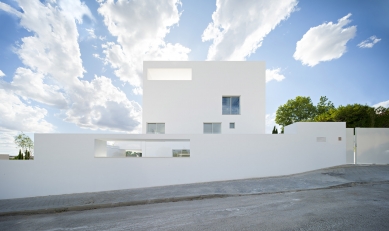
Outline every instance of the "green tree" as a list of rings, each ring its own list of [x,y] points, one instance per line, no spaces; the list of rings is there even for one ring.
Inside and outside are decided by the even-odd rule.
[[[315,121],[320,122],[346,122],[346,128],[365,127],[374,127],[375,119],[375,112],[374,108],[366,105],[356,104],[350,104],[342,107],[342,105],[335,109],[331,109],[328,111],[315,117]]]
[[[272,131],[272,134],[278,134],[276,127],[275,125]]]
[[[321,114],[326,113],[330,110],[335,108],[332,102],[328,100],[329,99],[325,96],[321,96],[319,102],[316,107],[316,115],[320,115]]]
[[[316,116],[317,112],[317,108],[313,105],[310,97],[297,96],[295,99],[291,99],[286,102],[286,104],[279,106],[276,112],[275,122],[283,127],[292,124],[296,122],[311,120]]]
[[[375,109],[375,120],[374,127],[388,128],[389,126],[389,107],[387,108],[381,106]]]
[[[22,150],[31,152],[31,151],[33,148],[34,147],[33,142],[29,137],[22,132],[21,133],[14,137],[14,141],[16,145],[22,149]],[[21,155],[23,155],[22,153]],[[23,160],[23,157],[22,158]]]

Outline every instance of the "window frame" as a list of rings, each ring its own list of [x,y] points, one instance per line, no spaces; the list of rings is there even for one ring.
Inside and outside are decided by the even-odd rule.
[[[221,134],[222,132],[222,123],[220,122],[204,122],[203,124],[203,134]],[[205,129],[204,128],[205,128],[205,124],[212,124],[212,132],[210,133],[205,133]],[[214,133],[214,124],[219,124],[220,126],[220,132],[218,133]]]
[[[235,129],[235,122],[230,122],[229,125],[230,130],[231,129]],[[231,126],[232,124],[232,128]]]
[[[222,115],[241,115],[241,99],[240,101],[241,96],[239,95],[226,95],[222,96]],[[233,102],[232,98],[238,98],[239,100],[239,104],[238,113],[234,114],[232,114],[232,100]],[[224,113],[223,106],[223,99],[225,98],[229,98],[229,113]]]
[[[165,134],[166,132],[165,127],[166,129],[165,124],[165,123],[146,123],[146,134]],[[149,125],[152,125],[150,124],[155,124],[155,132],[149,132]],[[164,132],[162,133],[158,132],[158,125],[162,125],[163,124],[164,128]]]

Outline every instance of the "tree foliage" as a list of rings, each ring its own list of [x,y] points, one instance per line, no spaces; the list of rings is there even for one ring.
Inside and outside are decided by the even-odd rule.
[[[332,102],[328,100],[329,99],[325,96],[321,96],[319,100],[319,102],[316,107],[316,115],[320,115],[321,114],[326,113],[332,109],[336,109],[335,108]]]
[[[277,108],[275,122],[283,127],[294,123],[297,122],[308,120],[310,120],[314,118],[317,112],[317,109],[313,104],[310,97],[297,96],[295,99],[288,100],[285,104]]]
[[[288,100],[286,104],[282,105],[277,109],[275,122],[283,127],[296,122],[306,121],[307,122],[346,122],[346,128],[365,127],[389,127],[389,108],[382,107],[374,108],[367,105],[355,104],[349,104],[345,106],[340,106],[336,109],[333,103],[325,96],[321,96],[316,108],[312,103],[310,97],[305,97],[299,96],[294,99]]]
[[[346,122],[346,128],[365,127],[374,127],[375,121],[375,112],[374,108],[366,105],[356,104],[350,104],[345,106],[340,106],[335,109],[331,109],[327,112],[322,114],[315,117],[315,121],[320,122]]]
[[[22,132],[21,133],[14,137],[14,140],[15,144],[23,150],[28,151],[30,153],[34,146],[33,141],[26,135]]]
[[[278,134],[278,131],[275,125],[272,131],[272,134]]]
[[[375,111],[376,116],[375,117],[375,122],[374,126],[377,127],[389,128],[389,107],[387,108],[385,108],[381,106],[375,109]]]

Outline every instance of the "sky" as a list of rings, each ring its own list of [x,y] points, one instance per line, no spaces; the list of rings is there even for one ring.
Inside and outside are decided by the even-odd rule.
[[[141,133],[142,105],[142,64],[144,60],[221,61],[266,61],[266,132],[271,133],[277,108],[297,96],[309,96],[316,105],[321,96],[327,96],[336,106],[358,103],[371,106],[389,107],[389,13],[389,1],[383,0],[325,0],[245,0],[241,1],[223,0],[86,0],[0,0],[0,153],[14,155],[18,152],[13,137],[22,131],[33,139],[33,133]]]

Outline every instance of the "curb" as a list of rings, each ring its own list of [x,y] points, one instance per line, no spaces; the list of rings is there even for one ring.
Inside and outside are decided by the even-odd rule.
[[[324,187],[306,189],[302,189],[281,191],[269,192],[251,193],[229,194],[211,194],[191,196],[177,197],[154,199],[144,200],[112,203],[89,205],[75,206],[44,209],[29,210],[6,212],[0,212],[0,217],[7,216],[28,215],[47,214],[67,212],[74,211],[82,211],[98,209],[106,208],[110,208],[143,205],[163,203],[200,200],[218,198],[249,196],[261,195],[278,194],[295,192],[299,192],[330,189],[345,188],[352,187],[362,185],[370,185],[385,184],[389,184],[389,181],[376,181],[374,182],[352,182],[336,185]]]

